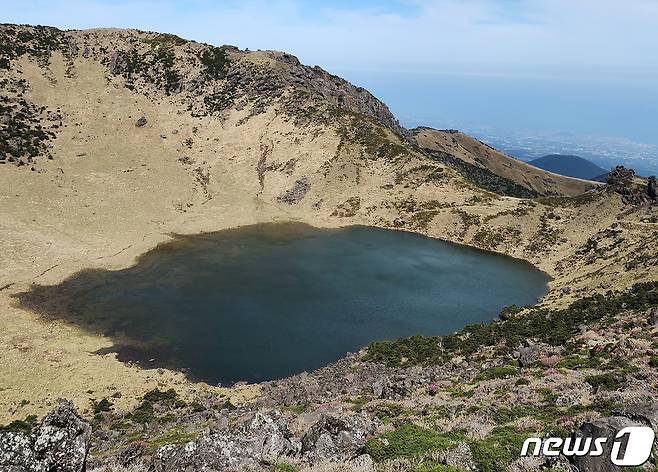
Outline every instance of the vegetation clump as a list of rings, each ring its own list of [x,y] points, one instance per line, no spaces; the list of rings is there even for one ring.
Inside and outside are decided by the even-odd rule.
[[[372,457],[374,461],[379,462],[400,458],[407,458],[420,457],[430,452],[444,451],[454,444],[454,436],[450,434],[439,433],[411,423],[403,425],[392,431],[371,439],[366,442],[366,452]]]
[[[172,388],[166,391],[162,391],[156,388],[148,392],[143,396],[142,401],[138,407],[130,414],[128,418],[135,422],[144,424],[156,421],[165,422],[172,418],[168,416],[157,417],[155,413],[154,405],[159,405],[165,408],[182,408],[187,404],[180,399],[176,391]]]
[[[229,67],[229,58],[224,48],[211,46],[200,55],[200,60],[205,69],[205,73],[211,78],[216,80],[225,77]]]
[[[56,28],[44,26],[35,26],[0,24],[0,69],[10,70],[12,61],[26,54],[37,60],[38,63],[43,66],[48,65],[52,52],[56,50],[66,48],[68,44],[64,33]]]
[[[518,375],[519,371],[517,367],[509,365],[503,366],[495,366],[485,370],[477,374],[474,381],[482,381],[496,379],[507,378]]]
[[[0,432],[15,432],[30,433],[32,429],[36,426],[37,420],[37,415],[29,415],[23,420],[15,420],[10,423],[6,425],[0,425]]]
[[[469,181],[474,182],[478,187],[496,194],[510,196],[520,198],[534,198],[540,196],[535,190],[518,184],[509,179],[499,176],[488,169],[476,166],[445,152],[436,151],[428,149],[423,149],[427,154],[436,161],[443,163],[456,170]]]
[[[373,342],[367,347],[366,360],[385,364],[389,366],[412,365],[434,365],[442,363],[455,355],[472,356],[486,346],[497,346],[499,353],[509,353],[527,339],[534,339],[552,346],[562,346],[579,332],[579,326],[612,319],[624,310],[645,310],[649,307],[658,304],[658,282],[646,282],[635,285],[625,292],[610,292],[606,295],[598,294],[575,301],[566,309],[532,308],[525,316],[514,316],[504,321],[495,323],[470,325],[455,333],[442,338],[419,336],[388,341]]]

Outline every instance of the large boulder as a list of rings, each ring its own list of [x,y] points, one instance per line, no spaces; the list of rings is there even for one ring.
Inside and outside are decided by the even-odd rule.
[[[583,423],[575,434],[577,437],[590,438],[607,437],[603,454],[599,456],[577,456],[568,458],[580,472],[609,472],[622,470],[619,466],[614,465],[610,458],[613,445],[617,433],[622,429],[629,426],[648,426],[658,433],[658,402],[647,402],[627,406],[613,412],[613,416],[598,419],[594,421]]]
[[[651,427],[658,436],[658,401],[652,402],[645,402],[633,404],[628,406],[622,407],[612,413],[618,416],[623,416],[643,425]]]
[[[583,455],[585,456],[572,456],[570,459],[580,472],[615,472],[621,469],[612,463],[610,458],[615,437],[618,432],[625,427],[635,425],[635,423],[627,418],[619,416],[612,416],[614,417],[603,418],[590,422],[584,422],[574,436],[585,438],[595,438],[604,437],[608,438],[604,446],[604,453],[599,456]]]
[[[367,439],[373,435],[376,429],[375,423],[368,418],[357,416],[347,416],[343,417],[324,415],[305,433],[301,440],[301,452],[305,460],[311,463],[326,461],[346,461],[356,456],[364,447]]]
[[[258,412],[242,426],[232,431],[212,432],[186,444],[163,446],[155,452],[149,471],[154,472],[174,472],[206,470],[256,470],[263,464],[275,464],[298,454],[300,445],[291,441],[287,423],[282,418]]]
[[[30,433],[18,432],[6,432],[0,433],[0,470],[14,472],[80,472],[85,470],[85,465],[90,443],[91,433],[91,426],[78,415],[72,403],[61,399],[56,408],[44,418],[39,426]]]

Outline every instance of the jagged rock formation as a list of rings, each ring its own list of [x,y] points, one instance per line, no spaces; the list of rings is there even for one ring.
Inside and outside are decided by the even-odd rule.
[[[85,470],[85,463],[90,445],[91,431],[91,426],[78,415],[72,403],[68,401],[60,401],[57,407],[44,418],[39,426],[31,432],[0,432],[0,469],[9,472],[81,472]]]
[[[626,168],[623,166],[616,166],[606,177],[606,184],[610,190],[622,196],[623,201],[628,204],[637,204],[649,201],[656,201],[656,180],[655,176],[650,177],[646,180],[646,184],[638,179],[635,174],[634,170]]]
[[[159,449],[153,457],[149,470],[155,472],[176,472],[182,470],[262,470],[263,464],[270,465],[292,461],[313,464],[323,461],[348,462],[358,457],[365,444],[366,439],[374,433],[375,429],[373,421],[367,418],[323,416],[299,439],[293,439],[286,420],[273,413],[257,412],[236,429],[206,434],[186,444],[165,446]]]

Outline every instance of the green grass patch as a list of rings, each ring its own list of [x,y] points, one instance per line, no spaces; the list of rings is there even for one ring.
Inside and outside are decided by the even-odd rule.
[[[518,458],[524,441],[531,434],[527,432],[520,432],[511,427],[497,427],[485,438],[481,440],[473,440],[469,443],[474,461],[479,472],[501,472],[507,470],[506,465],[513,460]]]
[[[409,472],[466,472],[466,470],[458,467],[432,462],[424,462],[417,465],[407,471]]]
[[[377,462],[381,462],[398,458],[417,458],[431,452],[442,451],[446,450],[454,444],[457,435],[453,434],[438,433],[414,424],[404,424],[393,431],[385,433],[367,441],[366,446],[366,452]]]
[[[165,445],[176,444],[183,444],[194,440],[198,435],[198,433],[190,433],[181,431],[177,429],[172,429],[166,433],[153,439],[148,441],[149,445],[147,450],[149,454],[153,454],[157,449]]]
[[[658,368],[658,356],[654,355],[652,356],[651,356],[648,362],[649,367]]]
[[[626,380],[626,376],[617,372],[606,372],[606,373],[588,376],[584,380],[597,390],[617,390],[622,387]]]
[[[281,464],[277,464],[270,467],[269,472],[298,472],[299,470],[297,467],[291,464],[285,463],[279,463]]]

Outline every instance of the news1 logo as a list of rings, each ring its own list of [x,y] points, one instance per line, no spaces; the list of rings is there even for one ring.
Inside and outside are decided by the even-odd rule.
[[[578,437],[560,438],[552,437],[544,439],[531,437],[524,442],[521,453],[522,458],[529,455],[537,456],[541,454],[545,456],[557,456],[561,454],[568,457],[573,456],[586,456],[597,457],[603,455],[605,451],[604,447],[608,441],[608,437]],[[644,426],[630,426],[622,429],[617,433],[613,442],[610,454],[610,459],[613,464],[619,466],[640,466],[648,460],[651,454],[655,438],[655,434],[652,428]],[[530,454],[530,446],[534,447]]]

